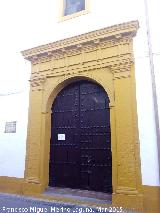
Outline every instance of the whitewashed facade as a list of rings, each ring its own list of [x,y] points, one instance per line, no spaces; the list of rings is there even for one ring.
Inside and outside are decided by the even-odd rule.
[[[27,129],[28,104],[29,88],[28,83],[30,72],[30,64],[24,60],[19,51],[58,40],[117,24],[138,19],[140,27],[134,40],[134,49],[136,72],[136,82],[137,104],[139,132],[141,160],[142,181],[143,185],[160,186],[158,155],[156,134],[153,102],[152,85],[148,52],[147,38],[145,18],[144,0],[129,1],[125,0],[119,1],[113,0],[109,2],[105,0],[89,0],[89,11],[87,14],[63,21],[61,21],[61,5],[63,1],[59,0],[47,0],[43,1],[35,0],[24,1],[16,0],[10,4],[10,10],[5,2],[2,6],[2,13],[0,13],[0,19],[4,20],[2,26],[1,53],[1,58],[0,65],[1,69],[0,73],[1,77],[0,82],[0,176],[19,177],[23,178],[25,165],[25,156]],[[157,85],[158,101],[160,106],[160,87],[158,83],[160,80],[160,75],[158,72],[160,69],[160,46],[158,46],[158,39],[160,36],[160,29],[157,29],[156,20],[160,17],[158,9],[159,0],[154,0],[149,3],[149,7],[151,26],[151,32],[154,56],[154,61]],[[17,126],[16,133],[5,133],[5,123],[9,121],[17,121]],[[10,14],[7,20],[5,10],[6,8]],[[17,92],[19,93],[7,95],[7,93]],[[9,26],[6,30],[6,25]]]

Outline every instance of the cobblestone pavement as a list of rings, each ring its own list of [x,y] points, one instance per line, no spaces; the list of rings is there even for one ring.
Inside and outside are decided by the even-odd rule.
[[[108,210],[107,208],[103,209],[102,207],[93,208],[86,206],[73,204],[69,204],[60,202],[47,201],[39,199],[28,197],[23,196],[6,194],[0,193],[0,213],[56,213],[54,212],[61,213],[87,213],[112,212],[116,213],[120,212],[125,213],[135,213],[137,212],[129,211],[125,211],[121,208],[113,209],[110,207]]]

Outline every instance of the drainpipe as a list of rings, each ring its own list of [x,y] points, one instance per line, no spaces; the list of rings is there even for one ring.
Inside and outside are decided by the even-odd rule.
[[[155,124],[156,128],[157,144],[158,154],[159,172],[159,179],[160,177],[160,134],[159,117],[158,108],[157,95],[157,91],[155,77],[154,63],[153,58],[152,43],[151,38],[150,25],[149,18],[148,5],[147,0],[144,0],[145,10],[146,25],[147,31],[148,48],[149,52],[150,68],[151,75],[152,87],[153,98],[154,110]]]

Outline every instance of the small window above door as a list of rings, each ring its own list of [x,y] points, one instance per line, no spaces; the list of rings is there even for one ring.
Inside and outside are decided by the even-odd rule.
[[[61,21],[67,20],[78,16],[83,15],[87,13],[88,13],[89,0],[61,0],[62,2],[62,12]]]
[[[64,0],[64,16],[70,15],[81,11],[85,10],[85,0]]]

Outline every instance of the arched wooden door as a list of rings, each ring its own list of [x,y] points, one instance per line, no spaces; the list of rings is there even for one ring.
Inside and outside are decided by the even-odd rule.
[[[52,186],[66,187],[91,190],[105,192],[112,192],[112,163],[111,148],[110,125],[110,120],[109,99],[106,93],[102,87],[90,81],[80,81],[71,84],[64,88],[57,96],[52,106],[51,125],[50,163],[49,167],[49,185]]]

